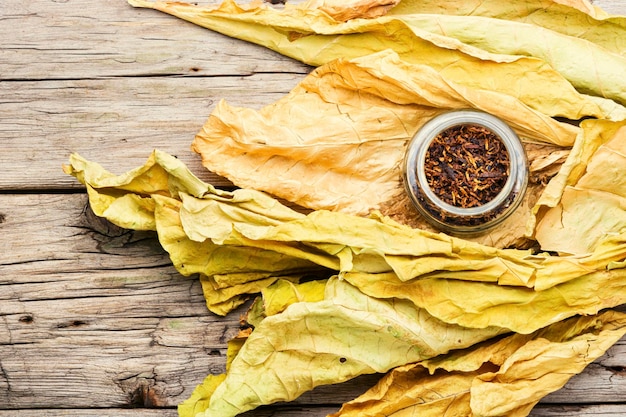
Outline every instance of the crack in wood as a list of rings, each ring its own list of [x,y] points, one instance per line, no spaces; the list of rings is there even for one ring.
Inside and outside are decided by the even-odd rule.
[[[51,258],[47,259],[36,259],[23,261],[0,263],[0,266],[10,266],[25,265],[42,263],[47,262],[58,262],[69,261],[73,261],[76,259],[66,258]],[[0,285],[4,285],[9,284],[9,285],[18,284],[25,284],[42,283],[46,281],[36,282],[38,281],[24,282],[15,282],[12,281],[8,282],[1,282]]]
[[[607,366],[604,368],[611,372],[620,377],[626,377],[626,366]],[[612,378],[612,377],[613,376],[609,377]]]
[[[231,339],[234,337],[234,330],[232,327],[227,324],[226,324],[222,326],[222,330],[220,336],[218,340],[220,344],[225,344]]]
[[[58,328],[56,329],[76,328],[88,325],[90,323],[89,322],[81,320],[75,319],[77,320],[72,320],[60,323],[56,326]]]
[[[9,376],[5,369],[1,359],[0,360],[0,388],[2,385],[6,386],[4,387],[5,389],[7,394],[11,392],[12,390],[11,382],[9,378]],[[4,384],[1,382],[4,381]]]
[[[144,249],[148,249],[150,254],[163,259],[165,262],[158,262],[155,267],[167,266],[172,264],[169,260],[169,256],[159,243],[156,232],[150,231],[136,231],[123,228],[116,225],[103,218],[98,216],[93,212],[88,203],[86,203],[79,220],[77,224],[69,226],[78,230],[75,236],[88,236],[92,238],[96,245],[95,251],[85,252],[80,253],[109,254],[127,256],[129,249],[142,250],[142,256],[146,255]]]
[[[163,400],[156,387],[156,376],[155,371],[153,368],[151,371],[138,373],[133,375],[116,379],[116,384],[126,393],[128,400],[127,406],[131,408],[152,408],[161,407],[165,405]]]
[[[83,207],[81,222],[77,227],[91,231],[107,237],[118,237],[128,235],[132,233],[132,231],[115,225],[104,218],[96,215],[91,208],[87,201],[84,208]]]
[[[33,323],[34,319],[33,315],[29,314],[28,314],[21,316],[18,320],[19,322],[27,324]]]

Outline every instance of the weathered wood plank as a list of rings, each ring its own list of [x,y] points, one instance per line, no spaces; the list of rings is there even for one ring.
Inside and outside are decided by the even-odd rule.
[[[88,0],[73,0],[57,1],[37,0],[26,2],[15,0],[3,0],[0,12],[0,37],[2,44],[0,51],[0,80],[23,80],[82,79],[125,76],[190,75],[196,76],[249,75],[257,73],[304,73],[309,69],[304,65],[260,46],[227,37],[157,11],[131,7],[125,0],[102,3],[95,3]],[[218,1],[204,1],[208,4],[218,4]]]
[[[79,194],[60,195],[27,194],[23,195],[0,195],[0,270],[0,407],[9,409],[65,407],[81,409],[96,407],[171,407],[189,396],[193,388],[209,373],[223,372],[226,342],[237,330],[238,313],[221,319],[207,312],[197,279],[181,277],[170,265],[168,257],[151,233],[133,232],[118,228],[92,215],[86,207],[86,196]],[[562,390],[546,398],[545,402],[560,403],[621,402],[626,388],[626,338],[582,374],[577,376]],[[307,405],[339,404],[356,396],[375,383],[378,375],[363,377],[340,386],[322,387],[302,396],[296,404]]]
[[[137,409],[112,408],[108,409],[41,409],[19,410],[19,417],[40,417],[44,416],[49,417],[179,417],[177,412],[174,408],[166,409]],[[0,410],[0,417],[16,417],[16,411],[12,410]]]
[[[227,181],[211,174],[201,166],[199,156],[190,151],[191,142],[219,100],[225,99],[232,105],[259,108],[280,98],[299,81],[300,76],[291,74],[257,74],[246,77],[144,78],[121,78],[102,80],[80,80],[36,82],[0,82],[1,111],[0,116],[0,164],[3,168],[3,174],[0,178],[0,190],[68,189],[81,187],[75,179],[64,174],[60,166],[67,161],[70,153],[77,152],[88,158],[99,162],[112,171],[120,173],[143,164],[152,150],[157,148],[178,156],[204,179],[217,185],[230,185]]]
[[[236,330],[236,317],[221,319],[207,313],[198,280],[181,277],[169,264],[167,256],[152,236],[131,234],[96,223],[92,225],[84,210],[86,201],[82,195],[26,195],[1,197],[3,215],[0,262],[3,273],[0,282],[0,408],[79,407],[172,406],[189,395],[191,389],[209,372],[223,372],[225,343]]]
[[[626,6],[622,0],[590,0],[592,4],[600,7],[607,12],[613,14],[622,15],[626,15]]]
[[[68,417],[178,417],[177,412],[173,409],[95,409],[38,409],[36,410],[20,410],[20,417]],[[539,405],[531,412],[530,417],[561,417],[565,416],[586,417],[623,417],[626,413],[626,405],[599,405],[577,406],[551,406]],[[242,417],[324,417],[329,414],[337,411],[337,407],[321,407],[284,407],[267,409],[263,408],[243,414]],[[0,417],[14,417],[15,411],[0,410]]]

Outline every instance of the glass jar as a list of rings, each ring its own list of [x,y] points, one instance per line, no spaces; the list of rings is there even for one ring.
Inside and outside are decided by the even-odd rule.
[[[414,206],[425,219],[436,228],[451,234],[464,235],[481,234],[498,225],[514,212],[522,200],[526,189],[528,178],[527,158],[522,144],[513,130],[499,118],[485,112],[473,110],[459,110],[444,113],[428,121],[409,142],[405,156],[403,171],[404,185]],[[461,176],[470,180],[468,173],[471,169],[461,170],[457,164],[453,167],[446,165],[446,158],[439,157],[437,161],[428,161],[431,147],[437,137],[437,143],[447,144],[440,136],[454,129],[477,129],[489,138],[497,138],[504,147],[505,153],[508,158],[508,171],[498,175],[501,187],[494,190],[488,201],[482,201],[465,207],[450,203],[450,196],[442,194],[452,192],[448,189],[434,190],[428,182],[437,180],[432,173],[427,176],[427,161],[441,168],[441,174],[453,178]],[[486,161],[490,166],[492,157],[485,151],[479,166]],[[478,178],[487,178],[487,174],[482,174],[474,180],[477,184]]]

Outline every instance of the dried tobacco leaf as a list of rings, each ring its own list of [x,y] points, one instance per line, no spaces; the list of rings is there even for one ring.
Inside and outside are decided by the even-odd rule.
[[[626,55],[626,38],[614,34],[626,28],[626,18],[619,16],[611,16],[598,7],[585,0],[554,0],[550,2],[543,0],[518,0],[513,2],[496,0],[483,0],[478,3],[469,2],[465,0],[403,0],[388,14],[426,14],[468,16],[479,16],[532,24],[541,27],[570,36],[588,40],[614,53]]]
[[[223,315],[245,301],[247,294],[256,293],[287,274],[304,274],[315,273],[321,269],[318,265],[309,261],[254,247],[229,247],[226,251],[220,243],[231,231],[232,224],[240,222],[254,224],[260,227],[276,222],[303,217],[303,215],[283,205],[276,200],[262,193],[252,190],[222,191],[200,181],[176,158],[159,151],[154,151],[143,166],[118,176],[110,173],[96,163],[90,162],[75,154],[70,157],[70,164],[64,167],[64,171],[80,180],[87,188],[91,207],[96,215],[104,217],[120,227],[137,230],[152,230],[158,233],[160,243],[168,252],[175,267],[183,275],[201,274],[201,281],[209,309],[217,314]],[[194,196],[203,199],[204,203],[200,217],[215,220],[210,231],[214,239],[193,240],[184,231],[180,213],[182,206],[181,195]]]
[[[410,13],[399,16],[389,15],[373,19],[354,19],[347,22],[338,22],[323,11],[302,4],[277,10],[261,5],[239,5],[231,0],[226,0],[218,8],[197,6],[188,3],[138,0],[128,0],[135,7],[153,8],[227,35],[262,45],[310,65],[319,66],[341,58],[355,58],[386,50],[394,50],[404,62],[429,66],[447,79],[459,84],[478,89],[492,90],[515,97],[532,108],[551,116],[560,116],[575,120],[591,115],[602,117],[596,104],[577,93],[563,76],[543,60],[531,57],[496,54],[465,44],[454,38],[429,32],[413,25],[405,19]],[[545,45],[540,35],[533,33],[529,42]],[[566,45],[566,50],[575,50],[578,54],[577,45]],[[600,62],[605,51],[601,52],[592,62]],[[597,68],[601,71],[612,71],[614,68]],[[595,77],[588,84],[593,85]]]
[[[375,386],[359,397],[343,405],[340,411],[328,417],[360,417],[418,415],[422,417],[461,416],[525,416],[541,397],[562,387],[566,381],[602,354],[626,332],[626,314],[610,311],[594,316],[572,318],[552,325],[528,335],[515,334],[496,340],[491,340],[463,350],[458,351],[429,360],[396,368],[390,372]]]
[[[531,24],[474,16],[423,15],[413,14],[401,19],[411,26],[437,34],[448,36],[491,53],[533,57],[542,59],[563,76],[579,91],[613,100],[626,106],[626,94],[623,74],[626,67],[626,56],[621,55],[623,51],[612,53],[602,46],[578,37],[565,35]],[[613,36],[623,37],[626,32],[626,18],[621,18],[621,26],[613,26]],[[589,65],[579,65],[586,61]]]
[[[267,278],[285,276],[291,273],[325,273],[330,270],[346,273],[393,273],[400,281],[409,281],[426,275],[431,278],[452,278],[456,280],[498,283],[502,285],[545,289],[595,271],[603,271],[608,263],[622,261],[626,256],[626,244],[617,231],[602,242],[587,256],[561,257],[540,254],[532,256],[530,250],[498,249],[458,238],[407,227],[379,215],[364,217],[329,211],[315,211],[305,215],[286,207],[273,198],[257,191],[242,189],[231,192],[219,191],[195,178],[178,159],[156,150],[144,167],[116,176],[74,154],[65,170],[85,183],[90,190],[90,201],[96,211],[112,221],[131,227],[132,223],[119,220],[134,216],[136,198],[151,200],[154,208],[153,221],[161,243],[170,254],[175,266],[185,275],[200,273],[212,278],[217,289]],[[127,185],[141,180],[148,168],[153,171],[161,170],[159,176],[162,186],[148,185],[146,190],[126,191]],[[173,189],[170,197],[162,195],[167,183]]]
[[[229,1],[214,9],[179,3],[146,2],[133,0],[134,5],[155,8],[236,37],[267,45],[281,52],[315,65],[341,57],[354,57],[389,48],[398,52],[397,63],[377,67],[373,62],[369,66],[374,80],[364,89],[363,76],[353,79],[348,67],[338,80],[325,73],[325,91],[343,91],[330,98],[317,92],[315,87],[300,86],[281,102],[262,110],[261,114],[220,104],[197,137],[194,146],[203,156],[205,165],[243,187],[260,189],[314,209],[330,209],[362,214],[378,209],[412,226],[429,228],[406,200],[396,172],[403,150],[400,133],[410,136],[427,119],[446,109],[464,107],[480,108],[493,113],[501,112],[525,121],[530,108],[544,116],[559,116],[574,119],[590,116],[619,119],[626,118],[626,108],[598,96],[583,96],[574,91],[566,78],[580,88],[621,100],[624,59],[616,51],[612,35],[623,31],[624,19],[603,15],[579,2],[560,2],[549,8],[529,0],[522,6],[500,6],[491,11],[479,7],[473,13],[480,16],[454,16],[454,1],[436,5],[402,1],[384,17],[338,22],[317,7],[357,14],[379,6],[378,2],[352,2],[343,6],[332,2],[311,2],[277,11],[267,7],[241,6]],[[479,242],[500,247],[532,245],[526,225],[530,212],[547,181],[531,174],[531,184],[520,209],[499,228],[477,238]],[[536,133],[554,133],[549,141],[571,147],[574,131],[567,135],[529,121],[531,128],[515,126],[518,133],[528,141],[538,140]],[[397,87],[389,90],[389,79],[404,80],[401,72],[409,62],[425,66],[408,87],[423,96],[416,99]],[[572,49],[590,52],[610,85],[599,85],[594,66],[571,65]],[[370,162],[370,155],[384,154],[371,146],[377,143],[389,153],[386,165]],[[363,92],[383,91],[386,102],[365,102]],[[435,80],[451,86],[462,98],[451,104],[449,91],[435,87]],[[509,37],[529,39],[527,50],[510,50],[520,42],[508,42]],[[573,18],[575,28],[557,31],[563,18]],[[444,9],[435,16],[422,14],[430,8]],[[251,175],[259,165],[270,175]],[[487,42],[475,49],[462,42]],[[342,142],[342,131],[357,137],[345,137],[350,143]],[[414,109],[413,118],[397,117]],[[307,94],[308,102],[298,100],[297,94]],[[496,31],[498,36],[484,36],[484,31]],[[446,36],[432,34],[444,27]],[[544,64],[547,59],[554,68],[534,66]],[[340,143],[327,142],[328,133]],[[254,129],[244,127],[252,117]],[[548,36],[551,42],[531,40]],[[280,114],[290,115],[288,121],[280,120]],[[540,56],[542,60],[529,59],[525,55]],[[513,55],[487,53],[485,49]],[[338,190],[336,184],[345,185],[345,190]],[[529,23],[530,16],[537,20],[537,24]],[[588,31],[588,38],[577,36]],[[488,94],[497,91],[497,98]]]
[[[330,280],[326,288],[326,299],[318,302],[302,302],[293,304],[282,313],[267,317],[256,327],[231,364],[223,383],[216,387],[209,400],[209,405],[203,415],[233,416],[264,404],[291,400],[319,385],[342,382],[358,375],[385,371],[394,367],[432,357],[455,348],[463,348],[502,333],[499,328],[469,329],[440,322],[422,310],[402,301],[380,301],[366,296],[345,282],[335,278]],[[185,405],[186,410],[193,407],[189,400]],[[181,412],[181,416],[192,416]],[[205,392],[206,388],[196,388]]]
[[[534,235],[544,249],[567,254],[583,255],[591,252],[598,242],[626,228],[626,122],[594,121],[590,120],[582,123],[584,140],[574,148],[568,160],[559,174],[546,190],[534,209],[536,225]]]
[[[307,9],[318,9],[326,13],[334,19],[338,21],[347,21],[356,18],[374,18],[382,16],[386,14],[401,1],[399,0],[309,0],[304,7]]]
[[[606,265],[598,271],[583,275],[552,287],[541,290],[525,288],[520,286],[508,286],[476,281],[472,282],[447,278],[445,273],[440,274],[442,278],[431,278],[425,277],[402,282],[394,273],[375,274],[361,273],[346,273],[341,276],[365,293],[376,298],[407,299],[443,321],[469,327],[499,326],[523,334],[531,332],[544,325],[553,323],[575,314],[595,314],[604,308],[614,307],[626,303],[626,270],[622,267],[618,269],[609,269]]]
[[[273,284],[265,288],[262,292],[264,307],[264,315],[269,316],[281,313],[290,305],[299,302],[314,302],[323,301],[327,280],[316,280],[297,283],[284,279],[280,279]]]

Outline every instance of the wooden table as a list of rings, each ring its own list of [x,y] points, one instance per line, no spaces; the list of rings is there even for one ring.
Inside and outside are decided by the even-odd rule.
[[[83,188],[60,169],[74,151],[119,173],[142,164],[154,147],[176,155],[204,179],[220,186],[229,184],[200,168],[199,158],[188,149],[193,138],[218,100],[225,98],[232,104],[258,108],[279,99],[311,69],[264,48],[222,36],[156,11],[132,8],[123,0],[103,2],[88,0],[1,0],[0,15],[0,416],[176,416],[175,408],[207,374],[223,372],[226,342],[236,331],[237,313],[221,319],[207,312],[197,279],[181,277],[152,234],[122,230],[90,214]],[[626,338],[559,391],[549,396],[532,412],[532,416],[626,416]],[[324,416],[374,383],[377,378],[370,376],[337,386],[320,388],[289,405],[264,408],[247,415]],[[624,0],[597,0],[607,11],[626,14]]]

